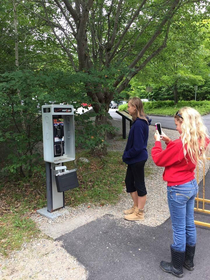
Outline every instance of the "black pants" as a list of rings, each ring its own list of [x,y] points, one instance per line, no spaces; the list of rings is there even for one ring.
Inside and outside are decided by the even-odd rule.
[[[144,168],[146,161],[147,160],[139,162],[133,164],[129,164],[127,168],[126,176],[125,180],[126,186],[126,190],[129,194],[130,193],[137,191],[139,197],[140,196],[145,196],[147,193],[145,185],[144,172]]]

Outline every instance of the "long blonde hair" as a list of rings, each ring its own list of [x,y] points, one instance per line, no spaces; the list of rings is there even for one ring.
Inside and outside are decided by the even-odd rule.
[[[208,132],[208,131],[206,127],[203,123],[201,116],[198,111],[193,108],[189,107],[183,107],[176,113],[174,117],[177,121],[181,123],[181,139],[183,144],[183,148],[186,154],[187,152],[189,156],[193,163],[195,163],[203,161],[206,159],[206,141],[208,137],[209,139]]]
[[[133,121],[134,121],[138,118],[136,117],[143,119],[147,121],[148,124],[148,119],[146,117],[145,112],[144,114],[143,104],[140,98],[138,97],[132,97],[134,98],[130,98],[128,102],[130,102],[130,104],[136,108],[136,112],[135,113],[132,117]]]

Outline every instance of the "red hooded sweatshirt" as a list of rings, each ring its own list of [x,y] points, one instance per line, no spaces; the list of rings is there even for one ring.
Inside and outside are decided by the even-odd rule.
[[[172,186],[179,185],[186,183],[194,179],[195,175],[194,171],[196,166],[191,160],[188,154],[187,153],[184,157],[183,145],[181,139],[178,139],[174,141],[170,141],[165,150],[162,150],[162,146],[160,141],[155,141],[155,145],[152,149],[151,152],[154,163],[158,166],[165,167],[165,169],[163,175],[163,180],[166,181],[168,186]]]

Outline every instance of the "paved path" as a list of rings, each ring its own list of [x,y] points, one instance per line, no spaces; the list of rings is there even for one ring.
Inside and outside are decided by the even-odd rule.
[[[110,215],[104,215],[104,216],[56,239],[63,242],[63,246],[69,254],[75,256],[78,260],[87,270],[89,275],[87,280],[169,280],[176,278],[164,272],[158,267],[161,260],[170,261],[170,246],[172,239],[172,232],[170,219],[158,227],[149,227],[138,223],[115,219]],[[198,280],[210,279],[209,270],[210,234],[210,230],[197,227],[197,241],[195,263],[195,270],[191,272],[184,269],[184,279],[189,280]]]
[[[160,122],[161,123],[163,128],[171,129],[175,129],[176,128],[174,123],[174,119],[173,117],[165,116],[159,116],[149,115],[149,116],[152,120],[152,125],[155,125],[156,122]],[[113,119],[116,120],[121,120],[121,116],[116,113],[116,109],[110,109],[109,112]],[[202,117],[205,125],[206,125],[210,133],[210,114],[209,114]]]
[[[172,241],[172,232],[170,219],[158,227],[149,227],[144,225],[115,218],[111,215],[104,215],[104,216],[59,237],[58,240],[63,242],[63,246],[69,254],[75,256],[78,260],[87,270],[89,275],[87,280],[165,280],[178,279],[170,274],[165,273],[158,267],[161,260],[170,261],[170,245]],[[210,233],[210,229],[197,227],[197,242],[195,262],[195,270],[191,272],[184,269],[184,279],[189,280],[195,280],[210,279],[209,271]],[[157,118],[152,116],[154,122],[159,121],[163,123],[166,121],[167,128],[169,128],[169,119],[164,117]],[[210,174],[206,175],[206,184],[210,182]],[[209,216],[204,216],[204,222],[210,222]],[[201,221],[201,215],[196,213],[196,219]],[[205,195],[210,197],[210,186]]]
[[[174,121],[174,118],[173,117],[163,116],[152,116],[151,114],[150,118],[152,119],[152,124],[153,126],[156,122],[160,122],[161,123],[163,128],[174,129],[176,129]],[[210,133],[210,114],[206,115],[202,117],[204,123],[207,127]]]

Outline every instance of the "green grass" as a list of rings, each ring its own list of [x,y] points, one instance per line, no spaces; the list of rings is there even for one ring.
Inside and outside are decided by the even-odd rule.
[[[111,152],[106,156],[101,158],[92,156],[87,152],[83,152],[78,156],[87,158],[91,162],[85,163],[77,159],[77,172],[79,183],[79,188],[74,189],[66,192],[65,195],[65,199],[67,204],[73,206],[78,205],[82,203],[89,203],[101,205],[117,203],[118,199],[118,195],[121,194],[124,187],[124,181],[126,166],[122,161],[122,153],[116,152]]]
[[[35,223],[31,220],[29,216],[24,217],[20,215],[19,214],[19,213],[8,212],[3,215],[0,219],[0,240],[1,244],[0,249],[0,253],[4,255],[8,255],[12,250],[19,250],[23,242],[27,242],[31,240],[31,239],[39,236],[39,231],[36,227]]]
[[[201,115],[209,114],[210,112],[210,101],[204,100],[206,101],[197,101],[191,100],[193,101],[180,101],[176,104],[175,105],[173,101],[164,101],[144,102],[143,104],[145,113],[149,115],[159,115],[174,116],[175,113],[181,108],[185,106],[192,107],[196,109]],[[126,104],[124,105],[119,106],[119,110],[124,110],[128,109]]]
[[[0,194],[0,242],[1,244],[0,249],[0,253],[4,255],[8,255],[12,250],[19,250],[23,242],[27,242],[34,238],[38,237],[40,235],[40,231],[37,228],[35,223],[30,217],[31,214],[35,212],[38,207],[42,207],[46,204],[45,199],[45,192],[43,184],[36,178],[31,180],[31,185],[27,184],[23,182],[12,182],[12,180],[8,181],[1,185]]]

